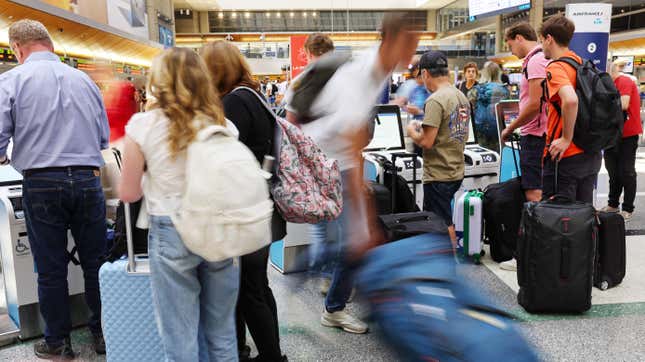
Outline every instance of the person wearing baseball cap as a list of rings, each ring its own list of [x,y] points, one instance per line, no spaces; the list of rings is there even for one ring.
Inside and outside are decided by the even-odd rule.
[[[424,171],[423,175],[424,191],[424,211],[431,211],[443,218],[449,229],[450,236],[454,246],[456,246],[456,236],[452,218],[452,212],[451,205],[454,195],[461,186],[464,176],[464,149],[468,138],[471,115],[469,100],[451,83],[446,55],[439,51],[429,51],[422,56],[419,62],[420,75],[426,87],[432,94],[425,103],[425,115],[422,122],[416,121],[409,124],[407,130],[409,135],[417,145],[423,148]]]

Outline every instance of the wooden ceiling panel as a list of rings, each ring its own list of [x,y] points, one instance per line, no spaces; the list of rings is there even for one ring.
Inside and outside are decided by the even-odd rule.
[[[62,55],[75,56],[92,59],[107,60],[135,65],[149,66],[152,60],[161,50],[161,46],[156,47],[138,42],[82,24],[5,0],[0,0],[0,32],[6,32],[9,25],[16,20],[27,18],[39,21],[47,27],[56,45],[56,52]]]

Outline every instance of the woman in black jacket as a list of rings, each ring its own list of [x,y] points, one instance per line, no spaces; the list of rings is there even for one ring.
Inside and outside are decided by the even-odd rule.
[[[272,155],[275,124],[275,120],[262,103],[264,98],[259,91],[261,85],[252,78],[250,68],[237,48],[227,42],[215,42],[203,47],[202,55],[210,71],[216,87],[222,96],[226,117],[236,125],[239,131],[239,138],[253,153],[261,164],[265,156]],[[268,362],[278,362],[287,361],[280,348],[276,302],[268,282],[267,269],[269,246],[258,251],[241,257],[241,282],[236,313],[238,342],[241,360]],[[286,234],[286,222],[275,209],[272,221],[272,241],[283,239]],[[259,352],[257,357],[248,360],[249,348],[246,344],[246,324]]]

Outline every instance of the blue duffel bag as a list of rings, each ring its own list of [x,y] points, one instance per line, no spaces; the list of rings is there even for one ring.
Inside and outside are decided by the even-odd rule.
[[[443,234],[424,234],[401,240],[375,248],[367,254],[357,274],[357,286],[370,305],[371,313],[385,339],[398,353],[402,361],[537,361],[537,357],[530,346],[515,328],[512,316],[496,308],[472,288],[461,282],[456,274],[455,261],[448,236]]]

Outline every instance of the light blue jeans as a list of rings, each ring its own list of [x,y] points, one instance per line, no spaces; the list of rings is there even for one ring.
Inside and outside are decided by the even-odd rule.
[[[164,350],[167,361],[180,362],[209,361],[214,362],[227,361],[238,361],[235,320],[235,309],[239,286],[239,268],[231,259],[219,262],[208,262],[186,249],[170,218],[161,216],[150,216],[149,248],[152,294],[157,324],[160,332]]]

